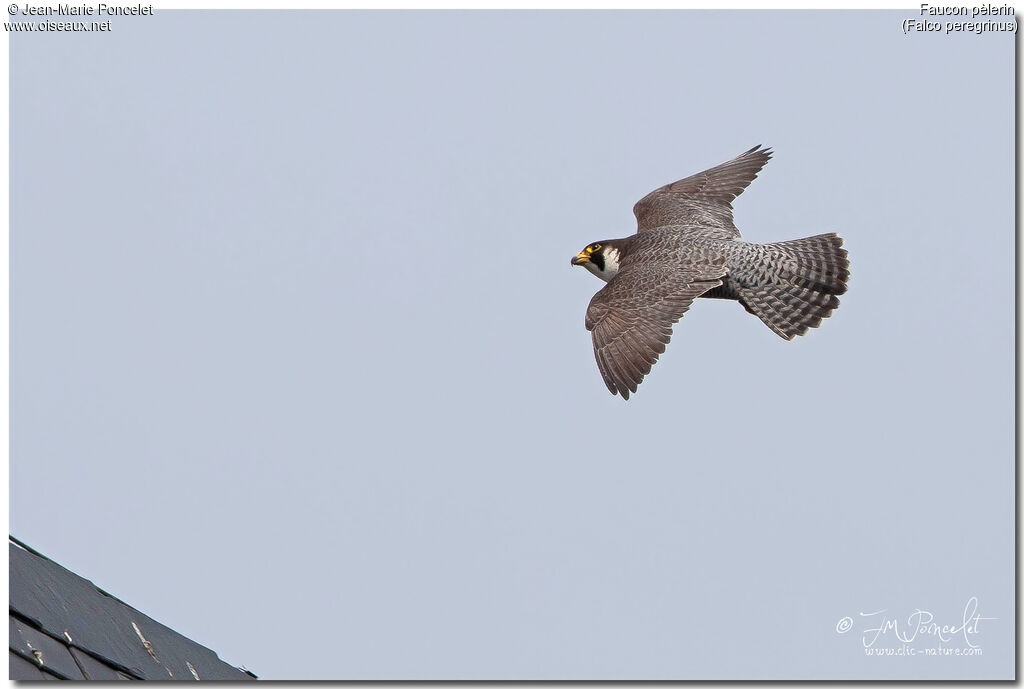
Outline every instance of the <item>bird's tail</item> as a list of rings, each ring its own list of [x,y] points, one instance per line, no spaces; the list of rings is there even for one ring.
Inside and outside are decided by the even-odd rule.
[[[817,327],[839,304],[838,296],[846,292],[849,275],[849,263],[847,253],[842,247],[843,241],[835,232],[790,241],[761,245],[761,267],[768,269],[751,283],[736,285],[739,298],[747,310],[757,316],[776,333],[787,340],[806,333],[809,328]]]

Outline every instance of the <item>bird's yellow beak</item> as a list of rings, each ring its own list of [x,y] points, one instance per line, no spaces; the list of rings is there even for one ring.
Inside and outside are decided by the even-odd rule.
[[[571,260],[571,265],[579,265],[585,263],[589,261],[589,253],[584,250],[580,252],[575,256]]]

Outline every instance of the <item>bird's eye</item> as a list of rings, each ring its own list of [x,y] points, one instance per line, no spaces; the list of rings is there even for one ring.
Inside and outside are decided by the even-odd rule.
[[[600,244],[593,244],[591,248],[592,251],[596,251],[600,250],[601,246]]]

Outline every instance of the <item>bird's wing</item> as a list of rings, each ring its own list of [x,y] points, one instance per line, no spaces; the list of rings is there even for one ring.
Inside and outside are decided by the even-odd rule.
[[[638,222],[638,232],[669,225],[699,225],[718,231],[715,233],[728,238],[740,236],[733,222],[731,203],[755,178],[762,168],[771,157],[772,151],[756,146],[732,160],[655,190],[636,203],[633,210]]]
[[[670,340],[673,324],[683,316],[695,298],[721,284],[721,278],[726,271],[723,258],[706,264],[688,266],[681,270],[678,265],[643,262],[623,266],[612,280],[592,298],[586,314],[586,328],[591,331],[597,364],[606,385],[613,394],[621,394],[626,400],[649,372]]]

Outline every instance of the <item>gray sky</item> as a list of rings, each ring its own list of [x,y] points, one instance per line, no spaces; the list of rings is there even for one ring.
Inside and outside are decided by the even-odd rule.
[[[1010,678],[1013,672],[1013,38],[1007,34],[903,35],[900,23],[914,12],[378,13],[161,11],[154,17],[115,20],[110,34],[11,34],[11,533],[141,610],[265,678]],[[588,242],[633,233],[632,203],[653,188],[724,161],[760,142],[777,154],[736,205],[736,222],[749,241],[780,241],[835,230],[847,240],[853,278],[836,314],[808,336],[786,343],[735,303],[700,300],[681,322],[665,355],[628,403],[604,390],[582,320],[599,280],[568,262]],[[957,626],[971,597],[978,598],[977,656],[866,657],[867,611],[904,622],[918,608]],[[922,634],[906,647],[938,648],[936,639]],[[890,631],[871,647],[905,647]],[[941,647],[966,648],[963,633]]]

